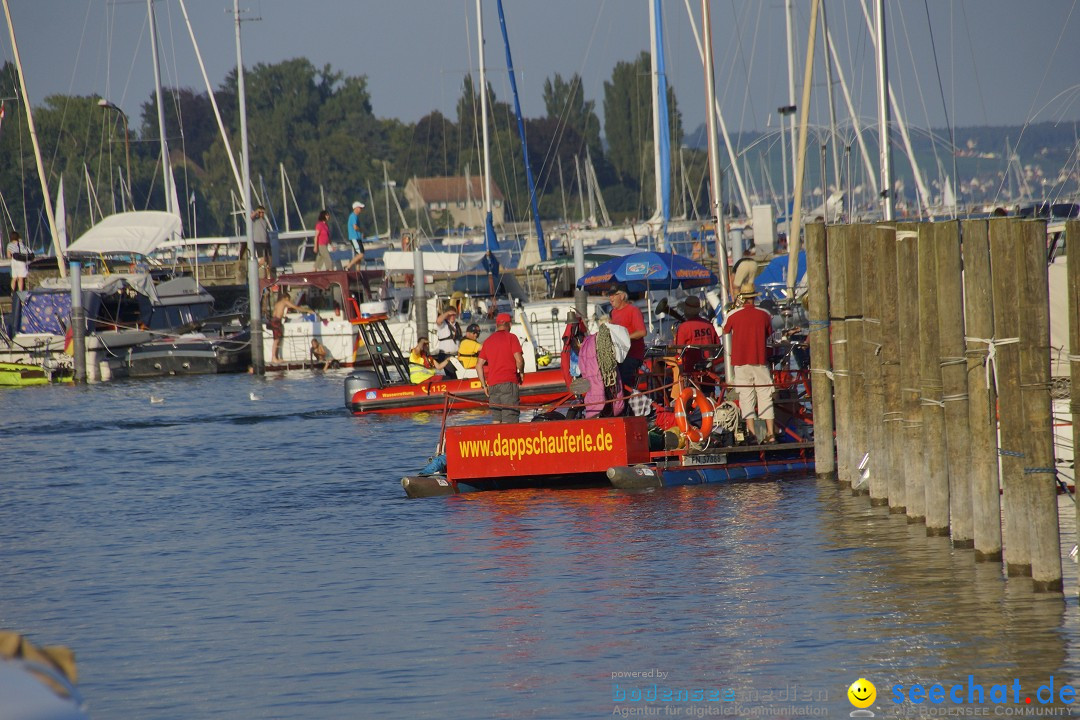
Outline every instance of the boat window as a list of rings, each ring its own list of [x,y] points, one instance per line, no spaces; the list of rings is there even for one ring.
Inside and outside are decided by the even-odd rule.
[[[137,328],[140,324],[144,324],[148,319],[143,316],[139,295],[123,290],[103,297],[93,320],[93,329],[102,331]]]

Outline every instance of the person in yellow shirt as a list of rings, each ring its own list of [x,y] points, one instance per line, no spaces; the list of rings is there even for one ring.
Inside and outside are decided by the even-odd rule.
[[[433,377],[446,366],[450,359],[436,361],[431,357],[429,349],[430,344],[428,338],[422,338],[412,350],[409,357],[410,377],[410,383],[419,384]]]
[[[463,367],[467,369],[474,369],[477,364],[477,360],[481,346],[479,339],[480,329],[477,323],[472,323],[466,328],[464,337],[460,342],[458,348],[457,355]]]

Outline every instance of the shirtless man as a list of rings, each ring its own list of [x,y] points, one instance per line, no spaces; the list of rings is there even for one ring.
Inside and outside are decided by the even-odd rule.
[[[273,335],[272,360],[278,361],[282,360],[279,353],[281,341],[283,336],[283,319],[285,314],[289,309],[298,312],[303,312],[304,308],[295,304],[291,301],[287,292],[283,290],[279,292],[278,298],[274,305],[271,319],[268,325]]]

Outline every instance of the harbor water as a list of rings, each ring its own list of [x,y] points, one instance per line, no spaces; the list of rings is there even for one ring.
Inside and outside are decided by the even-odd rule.
[[[1075,597],[1076,566],[1065,558],[1066,595],[1032,595],[1025,579],[1004,580],[997,564],[978,565],[963,551],[832,483],[810,478],[633,493],[605,489],[484,493],[440,499],[407,500],[398,480],[426,464],[439,436],[438,415],[354,418],[342,406],[342,371],[259,378],[245,375],[4,391],[0,473],[0,626],[25,633],[38,644],[65,644],[74,650],[91,717],[166,720],[196,718],[582,718],[661,716],[847,717],[854,709],[846,691],[860,677],[877,686],[876,717],[940,715],[962,706],[991,715],[1080,713],[1060,697],[1062,686],[1080,684],[1080,624]],[[937,684],[985,688],[983,703],[895,705],[896,693]],[[993,685],[1009,686],[1007,703],[990,702]],[[1052,684],[1056,700],[1044,706],[1035,693]],[[1066,554],[1074,541],[1070,523],[1062,531]],[[1063,516],[1072,517],[1071,501],[1062,497]],[[472,413],[452,422],[481,422]]]

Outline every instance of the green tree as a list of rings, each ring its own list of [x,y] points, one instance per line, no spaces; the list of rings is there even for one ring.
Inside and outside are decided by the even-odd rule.
[[[643,51],[634,62],[617,62],[610,81],[604,83],[605,136],[608,144],[608,156],[618,181],[626,192],[615,193],[618,202],[609,202],[609,208],[625,211],[636,211],[639,216],[648,215],[651,210],[655,177],[653,160],[651,66],[649,53]],[[673,87],[669,84],[667,95],[672,148],[677,148],[682,140],[682,125]],[[625,207],[625,201],[635,192],[639,195],[636,207]]]
[[[584,91],[581,77],[575,73],[569,80],[565,80],[557,72],[554,77],[544,80],[543,97],[548,120],[554,122],[561,132],[552,136],[560,145],[567,144],[572,154],[584,155],[584,147],[587,146],[593,157],[598,158],[602,156],[602,147],[600,139],[600,123],[595,111],[595,101],[585,101]]]

